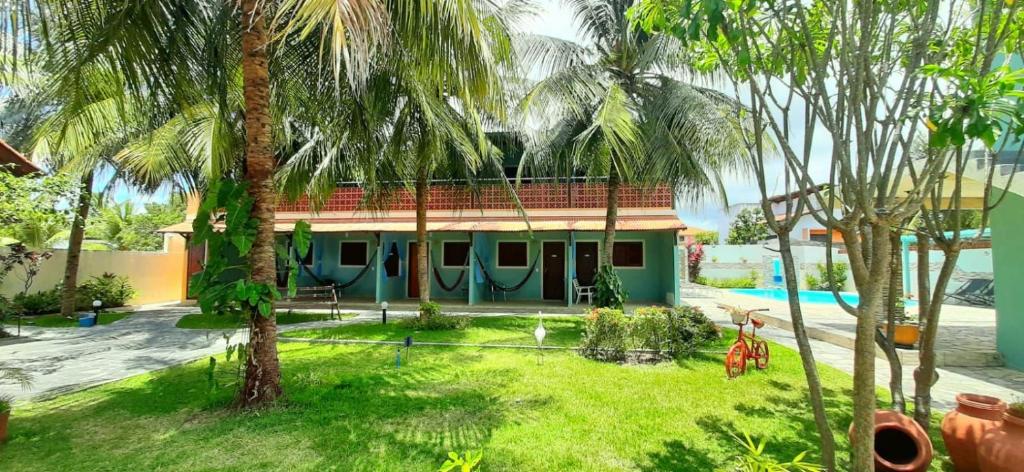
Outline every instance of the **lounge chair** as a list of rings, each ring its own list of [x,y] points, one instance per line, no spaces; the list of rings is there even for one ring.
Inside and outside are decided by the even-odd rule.
[[[994,297],[994,289],[992,289],[993,283],[991,279],[977,278],[972,278],[963,283],[961,286],[954,291],[946,294],[944,301],[951,298],[972,305],[985,305],[986,291],[990,293],[990,297]]]

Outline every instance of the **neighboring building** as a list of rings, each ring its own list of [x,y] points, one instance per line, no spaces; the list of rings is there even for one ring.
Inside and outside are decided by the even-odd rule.
[[[567,182],[536,178],[519,186],[517,193],[529,222],[519,214],[503,185],[496,184],[474,193],[457,184],[436,184],[430,191],[427,222],[431,268],[418,268],[415,226],[415,199],[402,189],[385,213],[361,210],[362,188],[338,187],[319,213],[312,213],[308,199],[278,205],[276,230],[282,235],[289,234],[298,219],[310,222],[314,234],[311,252],[304,262],[307,268],[300,277],[300,285],[334,284],[340,287],[340,297],[354,301],[377,302],[418,298],[419,290],[418,271],[431,270],[431,298],[476,304],[484,301],[549,302],[570,305],[575,301],[573,279],[581,285],[592,285],[601,248],[605,223],[606,188],[604,183]],[[672,192],[666,187],[641,189],[624,186],[620,191],[614,263],[632,302],[679,304],[680,244],[677,232],[686,228],[674,209]],[[205,248],[192,248],[188,257],[188,274],[201,270]],[[189,234],[196,209],[190,208],[186,222],[161,230]]]
[[[0,166],[11,172],[16,176],[22,176],[35,173],[41,170],[18,151],[0,138]]]
[[[804,195],[813,196],[808,201],[806,208],[793,228],[790,233],[790,240],[795,241],[807,241],[826,242],[828,231],[812,214],[823,211],[814,195],[828,188],[825,183],[806,190],[773,196],[766,199],[771,203],[772,211],[778,221],[785,218],[787,211],[787,200],[792,205],[796,205],[797,199]],[[833,230],[832,242],[843,242],[842,234],[837,230]],[[834,214],[839,215],[838,210]]]

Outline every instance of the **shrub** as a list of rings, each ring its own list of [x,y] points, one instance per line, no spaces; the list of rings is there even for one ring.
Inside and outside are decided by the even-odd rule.
[[[57,288],[41,291],[35,293],[14,295],[13,303],[16,310],[26,315],[36,315],[52,313],[60,311],[61,299],[61,291]]]
[[[704,277],[698,277],[696,281],[699,284],[713,287],[726,289],[733,288],[756,288],[758,281],[757,273],[755,271],[751,271],[750,275],[746,277],[730,278],[716,279]]]
[[[716,231],[704,231],[696,234],[694,238],[696,242],[705,245],[711,245],[718,244],[719,238],[719,233]]]
[[[689,282],[694,282],[701,278],[700,274],[701,270],[701,265],[705,255],[702,242],[694,245],[687,245],[686,249],[687,253],[687,261]]]
[[[11,411],[13,403],[13,397],[8,395],[0,395],[0,414]]]
[[[586,316],[583,340],[581,347],[581,353],[586,357],[593,359],[619,361],[624,360],[627,347],[628,322],[622,311],[618,309],[608,308],[595,308]]]
[[[1024,402],[1017,402],[1009,404],[1008,411],[1013,415],[1020,418],[1024,418]]]
[[[712,321],[697,307],[678,307],[672,310],[666,310],[667,320],[667,345],[675,357],[689,355],[704,345],[720,338],[721,334],[717,325]]]
[[[848,264],[836,261],[833,265],[833,270],[830,274],[826,264],[817,264],[818,275],[808,274],[804,277],[809,290],[824,291],[831,291],[834,285],[838,290],[843,290],[846,284],[848,277]]]
[[[88,281],[79,287],[76,294],[78,309],[91,309],[93,300],[101,300],[103,308],[120,307],[135,295],[135,291],[126,277],[104,272],[101,276],[94,276]]]
[[[441,330],[464,329],[470,325],[471,319],[464,316],[456,316],[444,315],[441,311],[441,306],[435,302],[425,302],[420,305],[419,311],[421,316],[413,319],[403,320],[403,323],[412,329],[417,330]]]
[[[632,348],[650,350],[658,352],[665,348],[669,337],[669,310],[661,307],[638,307],[629,322],[630,344]]]
[[[615,271],[613,266],[609,264],[604,264],[598,270],[594,282],[595,287],[594,292],[594,305],[600,308],[610,308],[622,310],[625,303],[628,297],[628,293],[622,284],[621,280]]]

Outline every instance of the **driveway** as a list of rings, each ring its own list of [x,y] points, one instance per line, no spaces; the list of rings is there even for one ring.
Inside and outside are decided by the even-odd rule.
[[[175,328],[176,321],[184,315],[198,311],[192,306],[139,311],[113,324],[88,328],[50,328],[22,327],[22,339],[0,340],[0,363],[6,366],[22,367],[34,375],[33,387],[27,391],[12,383],[0,383],[0,394],[12,395],[17,399],[48,397],[172,366],[214,354],[223,353],[225,348],[224,334],[232,335],[231,343],[238,342],[244,334],[244,330],[193,330]],[[367,313],[353,319],[305,323],[281,327],[281,331],[352,323],[372,315]]]

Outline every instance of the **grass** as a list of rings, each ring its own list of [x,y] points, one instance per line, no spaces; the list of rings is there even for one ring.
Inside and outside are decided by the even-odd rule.
[[[411,361],[396,370],[393,346],[280,344],[286,398],[277,406],[252,414],[229,409],[234,393],[231,385],[210,391],[207,380],[207,359],[33,404],[17,406],[11,419],[9,443],[0,446],[0,471],[55,470],[436,470],[448,452],[482,448],[484,471],[582,470],[705,471],[727,468],[741,449],[731,435],[745,431],[769,441],[766,452],[783,460],[817,447],[815,426],[807,404],[803,372],[796,352],[774,344],[770,368],[726,381],[720,355],[706,354],[677,362],[638,366],[594,362],[569,351],[548,351],[541,364],[534,350],[414,346]],[[848,452],[844,429],[851,422],[850,375],[822,365],[827,405],[844,458]],[[431,334],[469,339],[516,339],[532,319],[509,321],[517,329],[502,336],[488,318],[465,333]],[[553,319],[545,322],[554,337],[577,329]],[[231,379],[230,369],[219,354],[219,378]],[[350,336],[360,329],[341,330]]]
[[[176,324],[176,328],[191,329],[232,329],[244,326],[242,319],[238,315],[193,313],[183,316]],[[276,318],[278,325],[282,325],[316,321],[329,320],[331,316],[327,313],[305,312],[295,312],[289,311],[278,311]],[[355,317],[353,313],[342,313],[341,318]]]
[[[482,317],[474,318],[469,328],[463,330],[415,331],[400,320],[385,325],[377,324],[356,324],[330,328],[302,330],[288,332],[285,336],[293,338],[381,340],[398,341],[413,335],[414,341],[427,342],[446,342],[476,344],[501,344],[536,345],[533,333],[538,323],[537,316],[502,316],[500,317]],[[583,332],[583,319],[579,317],[545,317],[543,321],[547,333],[543,344],[550,346],[577,346]]]
[[[23,324],[30,324],[38,327],[51,328],[66,328],[79,326],[78,315],[75,315],[73,319],[69,319],[64,317],[59,314],[53,314],[34,316],[30,317],[26,316],[23,320]],[[98,325],[108,325],[129,316],[131,312],[124,311],[120,312],[104,312],[100,315]]]

